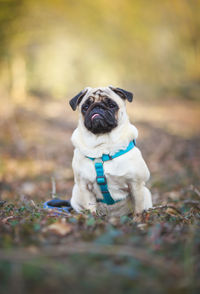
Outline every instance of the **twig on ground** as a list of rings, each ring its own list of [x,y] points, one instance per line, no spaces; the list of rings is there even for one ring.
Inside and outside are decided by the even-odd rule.
[[[168,205],[161,205],[157,206],[153,206],[153,207],[148,209],[148,211],[151,211],[159,209],[165,209],[169,207]]]
[[[200,198],[200,192],[195,186],[194,191]]]
[[[51,196],[52,194],[52,198],[56,198],[56,185],[55,178],[53,177],[51,177],[52,187],[52,191]]]
[[[37,208],[37,207],[34,201],[32,200],[30,201],[33,207],[36,208]]]

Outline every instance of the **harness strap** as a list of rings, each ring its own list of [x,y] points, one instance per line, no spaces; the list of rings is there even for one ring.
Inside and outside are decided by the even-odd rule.
[[[97,199],[98,202],[103,202],[109,205],[111,205],[115,203],[115,202],[111,196],[109,192],[106,178],[104,174],[103,163],[104,162],[96,162],[95,164],[96,176],[97,174],[96,179],[98,185],[99,185],[101,192],[103,196],[103,199]]]
[[[112,205],[122,200],[114,200],[109,192],[106,178],[104,174],[103,163],[106,161],[111,160],[124,154],[128,152],[132,149],[133,149],[136,144],[135,140],[134,140],[132,141],[131,141],[125,150],[120,150],[113,155],[111,156],[108,154],[103,154],[101,158],[97,158],[98,162],[95,162],[96,177],[96,181],[99,186],[100,189],[103,197],[103,199],[97,199],[97,203],[98,202],[106,203],[108,205]],[[94,162],[97,159],[95,158],[87,157]]]

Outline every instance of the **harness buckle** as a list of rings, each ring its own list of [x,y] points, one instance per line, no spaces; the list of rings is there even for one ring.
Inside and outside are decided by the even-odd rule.
[[[99,185],[106,185],[107,183],[106,177],[104,176],[98,176],[97,175],[96,180]]]

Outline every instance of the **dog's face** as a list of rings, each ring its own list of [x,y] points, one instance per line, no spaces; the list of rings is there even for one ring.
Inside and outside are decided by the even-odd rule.
[[[118,124],[118,113],[120,109],[124,104],[125,98],[131,103],[133,96],[133,94],[129,92],[119,88],[114,88],[110,86],[105,88],[97,88],[93,89],[91,88],[87,88],[80,92],[80,93],[70,100],[70,104],[73,110],[77,110],[76,109],[78,105],[85,126],[88,130],[94,134],[104,134],[112,131]]]
[[[84,124],[87,129],[93,133],[96,134],[106,133],[111,131],[111,130],[117,126],[117,115],[119,107],[118,106],[116,102],[112,99],[100,92],[99,95],[99,99],[95,98],[95,96],[91,96],[87,98],[81,106],[81,112],[83,116],[84,120]]]

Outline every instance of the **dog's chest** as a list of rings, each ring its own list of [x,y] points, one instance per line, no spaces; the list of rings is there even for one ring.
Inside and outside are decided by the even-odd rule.
[[[128,181],[129,173],[127,168],[128,162],[125,157],[122,161],[121,158],[117,158],[103,163],[103,168],[104,174],[107,180],[109,191],[114,199],[120,199],[125,197],[129,194],[129,190]],[[95,168],[95,162],[89,159],[84,157],[85,158],[78,158],[74,161],[76,161],[76,167],[74,163],[72,168],[75,168],[79,180],[86,184],[88,189],[95,194],[99,198],[103,198],[99,187],[96,181],[96,176],[97,176]]]
[[[126,177],[127,169],[127,162],[120,161],[116,159],[115,159],[103,163],[103,168],[104,174],[106,177],[107,178],[114,181],[115,180],[119,181],[117,180],[120,178]],[[81,165],[80,172],[81,173],[83,178],[92,182],[94,182],[96,181],[96,177],[95,162],[87,158],[88,159],[84,160],[83,164]]]

